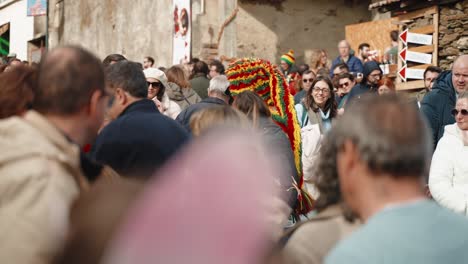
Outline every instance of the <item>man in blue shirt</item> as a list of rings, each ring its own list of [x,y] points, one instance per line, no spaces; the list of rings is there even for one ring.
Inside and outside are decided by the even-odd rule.
[[[332,66],[331,69],[334,69],[334,66],[340,63],[346,63],[348,66],[350,72],[354,74],[361,73],[363,72],[363,65],[361,61],[356,57],[350,54],[350,44],[345,40],[343,40],[339,42],[338,48],[339,52],[339,56],[332,62]],[[330,71],[330,76],[332,77],[334,76],[333,71]]]
[[[366,94],[358,103],[351,104],[344,113],[341,119],[336,122],[331,132],[337,152],[337,168],[342,194],[347,204],[364,223],[363,227],[338,244],[327,257],[325,263],[329,264],[348,263],[426,263],[465,263],[468,258],[468,239],[464,234],[468,234],[468,219],[439,206],[425,197],[422,184],[424,175],[428,173],[432,149],[430,133],[424,118],[419,112],[417,107],[406,99],[395,94],[378,96]]]

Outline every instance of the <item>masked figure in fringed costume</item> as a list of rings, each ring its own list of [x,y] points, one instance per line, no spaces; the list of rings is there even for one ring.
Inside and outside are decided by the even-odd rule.
[[[294,212],[297,214],[305,214],[312,209],[313,202],[310,196],[304,188],[303,176],[301,158],[301,129],[298,122],[294,105],[294,99],[289,91],[288,84],[278,68],[268,61],[254,58],[245,58],[236,60],[231,63],[226,71],[226,75],[231,84],[229,90],[233,99],[237,95],[245,91],[252,91],[259,95],[269,107],[274,122],[280,126],[289,139],[292,150],[294,154],[294,161],[298,176],[297,180],[293,179],[292,190],[296,190],[298,195],[298,202]]]

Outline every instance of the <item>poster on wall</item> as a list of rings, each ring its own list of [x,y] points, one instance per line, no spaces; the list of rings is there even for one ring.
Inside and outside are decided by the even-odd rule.
[[[46,15],[47,9],[47,0],[28,0],[27,3],[27,16],[39,16]]]
[[[174,23],[173,44],[173,64],[179,64],[185,61],[189,61],[191,58],[191,0],[173,0],[173,19]]]

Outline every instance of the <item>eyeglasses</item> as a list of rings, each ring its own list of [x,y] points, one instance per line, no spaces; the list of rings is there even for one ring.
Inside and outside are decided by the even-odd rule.
[[[161,83],[159,82],[147,82],[147,84],[150,88],[150,86],[154,89],[159,88],[161,87]]]
[[[452,115],[456,117],[460,112],[463,116],[467,116],[468,114],[468,110],[466,109],[456,110],[458,109],[453,109],[451,112]]]
[[[313,92],[317,93],[321,92],[325,94],[326,94],[330,93],[330,89],[326,88],[324,88],[314,87],[313,90]]]
[[[301,80],[305,83],[310,82],[311,83],[315,80],[313,79],[303,79]]]
[[[346,82],[342,84],[339,84],[339,87],[345,87],[349,86],[350,83],[348,82]]]

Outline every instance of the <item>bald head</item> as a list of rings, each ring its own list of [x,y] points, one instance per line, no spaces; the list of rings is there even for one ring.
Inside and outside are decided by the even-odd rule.
[[[68,46],[51,50],[42,61],[39,67],[39,73],[37,89],[34,102],[34,108],[38,111],[44,114],[70,115],[78,112],[84,106],[89,103],[93,92],[101,89],[104,93],[105,85],[104,72],[100,60],[92,54],[82,48],[74,46]]]
[[[350,52],[350,43],[345,40],[343,40],[339,42],[338,47],[339,52],[341,57],[348,57]]]
[[[339,49],[341,47],[348,47],[349,49],[350,45],[349,42],[346,40],[341,40],[338,45]]]
[[[455,89],[457,93],[462,93],[460,92],[468,91],[468,55],[460,55],[455,61],[452,68],[452,82]]]

